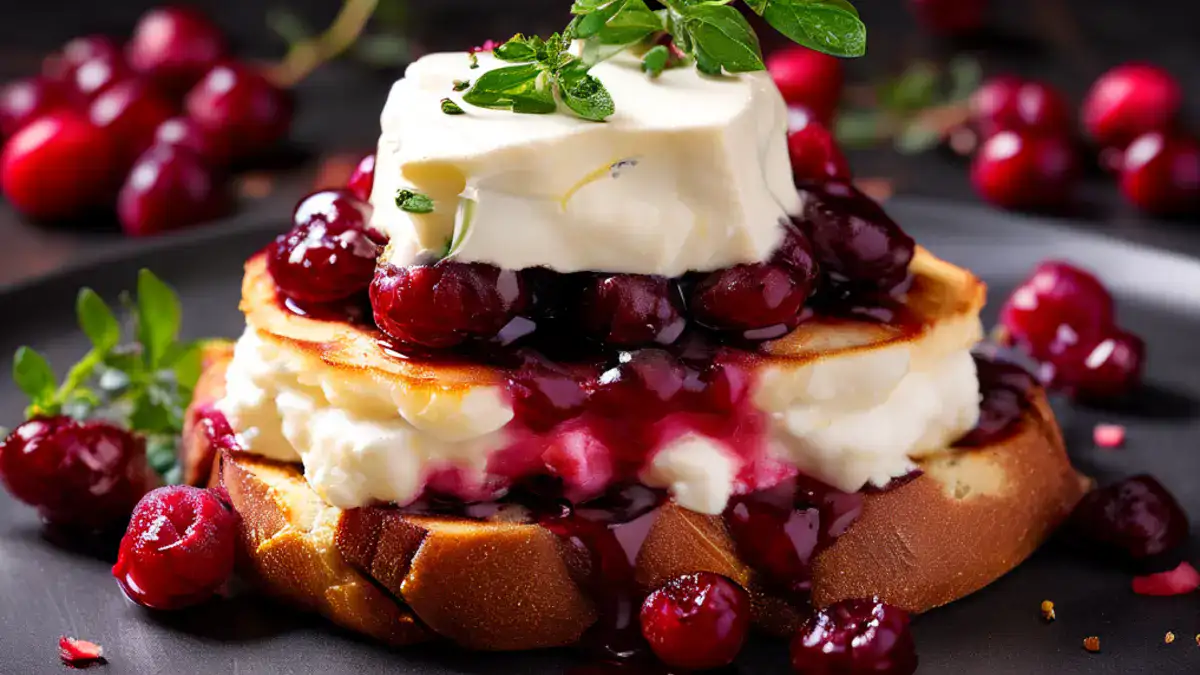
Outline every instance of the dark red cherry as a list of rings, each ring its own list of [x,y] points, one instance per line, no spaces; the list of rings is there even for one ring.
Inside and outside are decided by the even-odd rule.
[[[126,520],[139,499],[152,487],[156,479],[147,463],[144,439],[106,422],[81,423],[64,417],[33,419],[17,427],[0,446],[0,478],[14,497],[36,508],[40,516],[50,524],[90,530],[101,530]]]
[[[66,106],[67,100],[59,85],[47,79],[39,77],[32,77],[13,81],[0,88],[0,138],[9,138],[30,122],[41,116]]]
[[[1174,125],[1182,106],[1183,94],[1178,81],[1164,69],[1147,63],[1128,63],[1109,70],[1095,81],[1082,106],[1083,125],[1097,146],[1123,148],[1138,136],[1151,131],[1163,131]]]
[[[213,67],[226,53],[225,41],[220,31],[207,16],[193,8],[181,6],[165,6],[152,9],[141,17],[126,48],[127,60],[134,70],[152,79],[166,90],[182,95]]]
[[[729,665],[739,654],[749,631],[751,608],[749,596],[740,586],[724,577],[710,572],[701,572],[676,578],[650,594],[643,603],[640,614],[642,632],[655,655],[668,666],[690,670],[706,670]]]
[[[186,486],[171,486],[157,489],[146,495],[137,505],[127,531],[121,541],[118,559],[111,572],[128,597],[139,605],[158,610],[177,610],[198,604],[210,598],[223,587],[232,575],[237,541],[237,515],[212,491]]]
[[[364,201],[369,200],[373,189],[376,158],[375,154],[370,154],[360,160],[349,180],[347,187],[353,194]]]
[[[1073,146],[1068,138],[1062,135],[1039,135],[1026,131],[1008,130],[997,133],[986,140],[974,158],[971,174],[972,183],[977,193],[985,200],[1000,207],[1014,209],[1038,209],[1062,207],[1071,201],[1078,176],[1078,164]]]
[[[1071,393],[1077,398],[1094,401],[1102,401],[1121,398],[1129,394],[1141,384],[1145,360],[1145,344],[1140,338],[1126,331],[1111,329],[1098,338],[1072,345],[1054,346],[1048,360],[1053,373],[1052,384]]]
[[[74,103],[84,106],[114,86],[135,76],[124,60],[98,56],[82,63],[69,74],[71,78],[63,84]]]
[[[1181,135],[1153,131],[1137,137],[1126,150],[1120,169],[1120,186],[1125,198],[1142,210],[1159,215],[1176,215],[1200,212],[1200,144],[1195,139]]]
[[[118,196],[117,211],[124,232],[131,236],[150,236],[213,219],[225,213],[230,205],[224,186],[199,156],[186,149],[162,146],[152,148],[142,155],[134,165]]]
[[[909,264],[915,252],[915,242],[887,214],[879,204],[848,183],[832,182],[823,185],[808,186],[802,220],[806,223],[816,258],[821,270],[832,282],[858,288],[890,290],[906,279]]]
[[[789,268],[773,263],[739,265],[710,273],[696,285],[691,296],[690,306],[695,321],[715,329],[743,333],[750,339],[771,339],[780,337],[796,326],[800,318],[800,313],[812,290],[812,279],[796,274]]]
[[[951,37],[975,32],[983,27],[987,5],[986,0],[909,0],[909,7],[921,25],[933,34]]]
[[[1105,286],[1092,274],[1067,262],[1051,260],[1039,264],[1025,281],[1021,283],[1005,303],[1001,311],[1000,321],[1007,334],[1009,341],[1024,346],[1035,358],[1044,359],[1049,357],[1054,349],[1084,343],[1094,343],[1114,322],[1114,301]]]
[[[664,277],[644,275],[617,274],[598,276],[585,289],[580,310],[582,322],[589,334],[608,344],[627,347],[655,344],[667,345],[675,342],[683,332],[687,322],[682,313],[682,298],[676,283]]]
[[[599,387],[594,396],[598,409],[612,417],[652,417],[661,416],[665,405],[670,404],[683,392],[687,373],[684,367],[675,356],[661,349],[644,349],[634,352],[622,352],[619,364],[602,373],[599,379]]]
[[[1012,130],[1061,135],[1069,132],[1071,121],[1071,111],[1065,97],[1055,89],[1042,82],[1026,81],[1012,75],[1001,75],[987,80],[970,98],[971,115],[974,126],[985,139],[1001,131]]]
[[[208,131],[187,117],[173,117],[161,123],[155,131],[152,145],[178,147],[186,149],[196,154],[207,164],[215,169],[227,165],[230,149],[226,146],[223,138]]]
[[[110,205],[119,186],[124,166],[123,157],[113,138],[79,114],[68,110],[60,110],[41,117],[25,126],[5,144],[0,161],[0,181],[5,196],[13,207],[28,217],[45,221],[64,220],[82,215],[93,209]]]
[[[487,340],[493,338],[510,322],[529,306],[531,297],[519,273],[482,263],[459,263],[452,260],[444,260],[433,264],[404,267],[385,265],[378,269],[369,290],[376,321],[381,330],[398,341],[431,348],[448,348],[473,340]]]
[[[791,130],[788,137],[788,144],[794,177],[797,182],[820,182],[832,179],[850,179],[850,170],[847,162],[831,132],[807,113],[802,111],[792,115]]]
[[[135,79],[130,79],[112,86],[93,100],[89,110],[89,116],[94,124],[117,139],[123,148],[130,164],[152,144],[157,128],[177,112],[173,103],[147,82]]]
[[[207,131],[225,139],[234,154],[234,159],[248,159],[264,153],[285,137],[290,127],[292,116],[292,102],[288,94],[269,81],[264,74],[243,63],[225,62],[211,69],[188,94],[185,103],[187,115]]]
[[[831,123],[840,98],[843,84],[842,64],[838,58],[797,45],[794,45],[771,54],[766,61],[768,70],[789,106],[798,106],[811,112],[821,124],[827,126]]]
[[[839,602],[815,612],[801,627],[791,643],[792,670],[799,675],[910,675],[916,671],[918,660],[906,612],[876,599],[866,600],[853,599]]]
[[[1148,475],[1140,475],[1087,493],[1077,507],[1071,520],[1074,529],[1090,540],[1112,550],[1121,552],[1133,559],[1143,559],[1176,549],[1187,540],[1189,529],[1188,518],[1176,499],[1159,481]]]
[[[96,60],[123,64],[124,60],[120,44],[112,38],[102,35],[88,35],[75,38],[66,43],[59,52],[47,56],[42,65],[42,75],[52,81],[67,85],[74,83],[76,71],[86,63]]]
[[[380,244],[366,227],[371,208],[344,190],[329,190],[313,194],[301,201],[295,212],[293,229],[277,238],[267,251],[268,268],[277,286],[287,297],[307,303],[331,303],[365,293],[374,277],[376,262],[381,250]]]

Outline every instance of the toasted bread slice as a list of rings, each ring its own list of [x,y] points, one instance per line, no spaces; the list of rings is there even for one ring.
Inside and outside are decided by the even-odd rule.
[[[542,526],[402,515],[395,510],[370,508],[342,512],[324,504],[306,484],[299,467],[242,455],[224,455],[218,473],[241,516],[246,567],[268,591],[323,614],[339,624],[395,645],[438,636],[476,650],[516,650],[564,645],[576,641],[597,618],[591,600],[573,579],[569,551]],[[822,606],[845,598],[875,596],[918,613],[950,602],[989,584],[1027,558],[1069,513],[1087,487],[1068,462],[1058,426],[1040,390],[1011,436],[989,447],[949,451],[921,460],[922,476],[894,490],[866,495],[862,515],[847,532],[817,557],[814,567],[814,601]],[[796,628],[800,609],[762,592],[752,569],[739,559],[722,519],[667,505],[659,510],[637,561],[637,580],[649,589],[676,575],[699,571],[719,572],[750,588],[755,600],[757,626],[780,636]],[[198,408],[219,397],[230,348],[214,346],[196,399]],[[185,435],[185,458],[212,456],[202,432]],[[203,461],[187,462],[192,482],[207,480]]]

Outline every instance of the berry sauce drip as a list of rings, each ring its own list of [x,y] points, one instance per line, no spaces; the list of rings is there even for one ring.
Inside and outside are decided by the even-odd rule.
[[[1016,425],[1030,404],[1030,395],[1037,385],[1033,376],[1017,365],[975,354],[975,359],[982,398],[980,418],[975,428],[957,443],[957,447],[980,447],[996,443],[1014,432]]]

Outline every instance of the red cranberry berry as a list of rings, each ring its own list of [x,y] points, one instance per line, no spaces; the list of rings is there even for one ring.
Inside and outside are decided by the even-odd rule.
[[[978,31],[983,27],[987,5],[986,0],[909,0],[909,7],[921,25],[934,34],[944,36],[958,36]]]
[[[294,229],[279,236],[268,249],[267,258],[268,268],[276,284],[285,295],[302,302],[321,303],[335,302],[366,292],[374,276],[380,245],[371,236],[366,227],[369,207],[344,191],[324,191],[312,195],[301,202],[296,213]]]
[[[975,127],[985,139],[999,132],[1008,130],[1027,131],[1045,134],[1064,135],[1069,132],[1071,122],[1070,109],[1065,98],[1056,90],[1044,83],[1024,80],[1012,75],[1003,75],[988,79],[971,97],[970,104],[972,121]]]
[[[127,531],[121,541],[118,559],[111,572],[128,597],[139,605],[158,610],[174,610],[196,605],[210,598],[223,587],[233,573],[237,535],[237,516],[214,492],[188,486],[172,486],[158,489],[146,495],[137,505]]]
[[[597,408],[612,417],[623,417],[631,415],[642,417],[660,417],[665,405],[670,403],[683,392],[687,375],[686,368],[671,354],[661,349],[644,349],[634,352],[622,352],[619,364],[601,374],[594,398]]]
[[[1167,129],[1173,125],[1181,109],[1183,97],[1180,85],[1168,72],[1156,66],[1144,63],[1128,63],[1109,70],[1094,83],[1082,106],[1083,125],[1097,146],[1123,148],[1138,136],[1146,132]]]
[[[813,288],[813,278],[800,275],[781,265],[770,263],[738,265],[711,273],[698,283],[692,293],[690,307],[697,322],[715,329],[745,333],[747,338],[769,339],[778,338],[797,325],[802,310]]]
[[[212,168],[218,168],[226,165],[231,150],[225,146],[223,138],[206,130],[187,117],[173,117],[162,122],[154,132],[153,145],[177,147],[184,148],[196,154]]]
[[[1140,209],[1160,215],[1172,215],[1192,213],[1200,209],[1200,143],[1189,137],[1154,131],[1139,136],[1127,147],[1120,169],[1120,186],[1125,197]]]
[[[125,430],[105,422],[79,423],[63,416],[30,420],[16,428],[0,446],[0,478],[14,497],[36,508],[40,516],[50,524],[90,530],[101,530],[122,522],[154,482],[153,474],[147,463],[144,440]]]
[[[364,157],[357,165],[348,182],[348,189],[358,198],[365,201],[369,200],[373,189],[376,157],[373,153]]]
[[[831,182],[820,186],[810,186],[806,195],[803,219],[808,225],[813,251],[822,271],[833,283],[858,288],[890,290],[906,280],[908,267],[915,253],[915,242],[887,214],[879,204],[848,183]]]
[[[810,111],[818,121],[827,126],[832,122],[841,94],[843,83],[842,63],[838,58],[794,44],[769,56],[766,61],[767,68],[787,103]]]
[[[93,101],[89,109],[89,115],[93,123],[117,139],[122,146],[130,163],[152,145],[156,129],[176,113],[175,106],[148,83],[135,79],[131,79],[112,86]]]
[[[985,141],[973,161],[971,177],[976,192],[985,200],[1003,208],[1020,209],[1054,208],[1063,206],[1071,200],[1078,172],[1074,148],[1067,137],[1060,135],[1039,135],[1026,131],[1007,130],[997,133]]]
[[[47,221],[60,220],[78,216],[92,209],[110,204],[120,180],[122,166],[120,150],[112,138],[85,118],[71,111],[61,110],[42,117],[30,123],[8,141],[0,158],[0,179],[5,197],[18,211],[31,218]]]
[[[244,64],[227,62],[215,67],[188,93],[185,104],[188,116],[206,130],[224,137],[237,159],[246,159],[259,155],[270,149],[287,134],[292,118],[292,103],[287,93],[274,85],[261,73]]]
[[[150,77],[167,90],[183,94],[217,63],[226,53],[225,41],[219,29],[202,13],[189,7],[170,6],[152,9],[141,17],[127,46],[127,60],[134,70]]]
[[[1059,352],[1048,357],[1052,384],[1073,394],[1076,398],[1093,401],[1103,401],[1121,398],[1136,388],[1141,382],[1145,359],[1145,344],[1140,338],[1126,331],[1114,330],[1096,339],[1070,346],[1055,347]]]
[[[682,312],[682,295],[673,280],[658,276],[618,274],[598,277],[584,290],[581,311],[582,321],[588,333],[608,344],[627,347],[654,344],[668,345],[674,343],[684,331],[687,324]]]
[[[66,100],[58,85],[44,78],[33,77],[13,81],[0,88],[0,138],[7,138],[16,133],[28,123],[41,116],[65,106]]]
[[[1072,516],[1072,524],[1075,530],[1090,540],[1111,550],[1122,552],[1133,559],[1142,559],[1174,550],[1186,541],[1189,531],[1188,518],[1176,499],[1159,481],[1148,475],[1139,475],[1093,491],[1083,497]]]
[[[792,128],[788,137],[788,145],[794,177],[797,183],[812,182],[820,182],[832,179],[846,180],[850,178],[850,170],[846,159],[829,130],[806,112],[801,112],[793,116]]]
[[[640,618],[643,634],[656,656],[668,666],[692,670],[706,670],[730,665],[740,652],[749,630],[751,609],[749,595],[739,586],[725,577],[709,572],[701,572],[676,578],[650,594],[642,605]]]
[[[131,236],[150,236],[202,222],[223,215],[230,203],[221,183],[199,156],[186,149],[167,147],[155,147],[146,152],[134,165],[118,196],[117,211],[124,232]]]
[[[531,297],[519,273],[482,263],[462,263],[444,260],[433,264],[408,266],[401,268],[386,264],[377,270],[370,288],[371,301],[376,321],[382,331],[400,342],[437,349],[453,347],[468,341],[493,339],[505,326],[529,306]]]
[[[124,59],[120,45],[114,39],[101,35],[92,35],[76,38],[66,43],[59,53],[47,57],[43,64],[42,72],[45,77],[64,86],[80,100],[84,102],[88,101],[111,85],[126,78],[131,73]]]
[[[1044,359],[1065,342],[1070,344],[1093,343],[1114,323],[1114,303],[1111,295],[1101,282],[1087,271],[1063,261],[1047,261],[1038,265],[1030,276],[1010,296],[1001,310],[1000,321],[1007,332],[1009,341],[1025,346],[1035,358]]]
[[[791,644],[791,658],[794,671],[799,675],[910,675],[916,671],[918,660],[906,612],[877,600],[852,599],[843,601],[819,610],[802,625]]]

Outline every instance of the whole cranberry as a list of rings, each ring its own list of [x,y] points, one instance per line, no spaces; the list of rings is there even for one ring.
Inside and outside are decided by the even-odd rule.
[[[715,329],[756,334],[745,337],[767,339],[778,338],[797,325],[802,310],[813,288],[813,278],[795,274],[785,266],[769,263],[739,265],[710,273],[696,285],[692,293],[690,305],[695,321]]]
[[[157,610],[176,610],[198,604],[210,598],[224,586],[234,570],[238,517],[213,491],[187,486],[169,486],[152,491],[139,502],[120,545],[119,556],[112,572],[122,590],[137,604]]]
[[[984,139],[1005,130],[1027,131],[1043,134],[1066,135],[1069,131],[1071,122],[1069,105],[1061,93],[1044,83],[1024,80],[1012,75],[1004,75],[987,79],[970,98],[971,121]]]
[[[102,530],[126,520],[137,501],[154,485],[153,473],[147,463],[144,440],[123,429],[106,422],[77,422],[65,417],[52,417],[31,420],[17,427],[0,446],[0,478],[14,497],[36,508],[42,518],[50,524],[88,530]]]
[[[364,201],[369,200],[373,189],[376,158],[375,154],[371,154],[362,158],[356,167],[349,180],[347,187],[353,194]]]
[[[1073,146],[1067,137],[1060,135],[1038,135],[1027,131],[1007,130],[995,134],[984,142],[974,159],[971,172],[971,179],[976,192],[985,200],[1000,207],[1014,209],[1030,209],[1062,207],[1070,202],[1077,178],[1078,168]]]
[[[643,634],[656,656],[668,666],[692,670],[706,670],[730,665],[741,650],[749,629],[751,608],[748,594],[737,584],[722,576],[707,571],[675,578],[649,595],[641,607],[640,620]]]
[[[155,88],[148,83],[137,79],[130,79],[112,86],[94,99],[89,109],[89,115],[93,123],[119,141],[130,163],[151,146],[157,127],[176,113],[175,106]]]
[[[218,62],[226,53],[226,43],[220,31],[206,15],[192,8],[179,6],[168,6],[152,9],[141,17],[126,48],[127,60],[134,70],[151,78],[166,90],[182,95]]]
[[[84,117],[68,110],[61,110],[41,117],[26,126],[8,141],[0,158],[0,182],[5,196],[16,209],[28,217],[44,221],[61,220],[81,215],[94,208],[109,205],[119,184],[122,167],[121,154],[114,140]]]
[[[1174,215],[1196,212],[1200,207],[1200,143],[1191,137],[1154,131],[1139,136],[1128,146],[1121,164],[1120,185],[1124,196],[1140,209],[1159,215]]]
[[[124,232],[131,236],[149,236],[184,227],[215,218],[225,213],[230,204],[222,184],[199,156],[186,149],[165,146],[152,148],[142,155],[134,165],[118,196],[117,211]]]
[[[661,417],[665,405],[670,404],[683,392],[687,375],[686,370],[676,357],[662,349],[642,349],[635,352],[622,352],[619,364],[601,374],[598,387],[593,399],[598,410],[611,417],[623,417],[632,416],[653,418]]]
[[[371,301],[378,326],[384,333],[401,342],[437,349],[453,347],[471,340],[485,340],[493,338],[530,305],[530,295],[519,273],[482,263],[459,263],[452,260],[444,260],[433,264],[402,267],[384,265],[377,270],[370,288]]]
[[[887,214],[879,204],[850,184],[842,182],[830,182],[823,185],[807,186],[802,220],[806,223],[815,256],[823,274],[835,283],[858,288],[890,290],[905,280],[909,265],[915,253],[915,242]]]
[[[216,168],[224,167],[227,163],[230,150],[225,144],[223,138],[206,130],[187,117],[173,117],[162,122],[154,132],[153,145],[185,148],[196,154],[211,167]]]
[[[580,310],[582,322],[589,334],[611,345],[630,347],[654,344],[668,345],[675,342],[683,333],[686,323],[682,310],[682,297],[678,286],[671,280],[664,277],[645,275],[616,274],[598,276],[585,289]]]
[[[1128,63],[1109,70],[1094,83],[1082,106],[1083,125],[1097,146],[1123,148],[1138,136],[1146,132],[1165,130],[1173,125],[1181,109],[1183,97],[1179,83],[1164,69],[1145,63]]]
[[[70,79],[64,83],[64,87],[75,103],[85,105],[112,87],[133,77],[133,72],[122,59],[113,59],[103,56],[97,56],[82,63],[69,73]]]
[[[846,159],[829,130],[805,111],[793,116],[792,128],[788,136],[788,144],[794,178],[798,182],[820,182],[832,179],[849,180],[850,170]]]
[[[987,5],[986,0],[909,0],[909,7],[921,25],[934,34],[944,36],[958,36],[975,32],[983,27]]]
[[[907,613],[877,599],[850,599],[816,611],[801,627],[791,643],[791,660],[794,671],[799,675],[855,675],[868,673],[882,675],[910,675],[916,671],[918,661]]]
[[[188,116],[206,130],[224,138],[234,154],[234,159],[247,159],[261,154],[270,149],[286,135],[290,127],[292,116],[292,102],[287,93],[274,85],[261,73],[242,63],[226,62],[211,69],[187,95],[185,105]]]
[[[86,102],[110,85],[127,77],[130,71],[124,59],[120,45],[112,38],[101,35],[90,35],[76,38],[66,43],[60,51],[47,57],[43,63],[42,72],[46,78],[62,85]]]
[[[1075,530],[1092,541],[1113,550],[1121,552],[1134,559],[1143,559],[1176,549],[1187,540],[1190,525],[1186,514],[1173,496],[1159,481],[1148,475],[1139,475],[1093,491],[1083,497],[1072,516],[1071,522]]]
[[[827,126],[831,124],[840,98],[843,85],[843,73],[840,59],[802,46],[794,45],[771,54],[766,61],[766,67],[789,106],[798,106],[811,112],[818,121]]]
[[[1073,394],[1076,398],[1092,401],[1104,401],[1120,398],[1130,393],[1141,383],[1145,359],[1145,346],[1141,338],[1123,330],[1112,330],[1097,339],[1090,340],[1073,346],[1062,347],[1060,352],[1051,355],[1048,359],[1053,375],[1051,379],[1052,384]]]
[[[1051,260],[1039,264],[1025,281],[1021,283],[1005,303],[1001,311],[1000,320],[1010,341],[1025,346],[1036,359],[1047,359],[1056,348],[1081,343],[1094,343],[1114,322],[1114,305],[1113,298],[1103,284],[1092,274],[1065,261]]]
[[[59,85],[47,79],[39,77],[32,77],[13,81],[0,88],[0,138],[7,138],[16,133],[27,124],[37,118],[54,111],[66,105],[66,99]]]
[[[302,302],[327,303],[346,299],[367,291],[373,279],[380,246],[366,229],[368,206],[345,192],[327,191],[313,195],[302,201],[297,211],[296,224],[291,231],[279,236],[267,251],[268,268],[276,284],[285,295]]]

